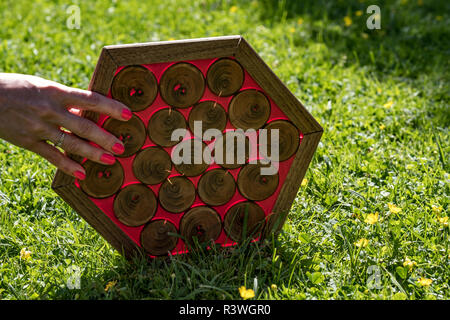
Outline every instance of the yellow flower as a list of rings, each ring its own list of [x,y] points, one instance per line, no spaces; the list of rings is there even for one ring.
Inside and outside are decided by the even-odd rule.
[[[233,6],[231,7],[230,8],[230,12],[233,13],[237,12],[238,9],[237,6]]]
[[[441,16],[436,16],[436,20],[439,21],[440,21],[444,18]]]
[[[400,213],[402,210],[401,208],[396,206],[395,204],[389,203],[388,204],[388,205],[390,212],[396,214],[396,213]]]
[[[383,124],[381,124],[379,127],[380,130],[383,130],[387,127]]]
[[[303,187],[305,187],[307,185],[308,181],[309,180],[305,178],[305,179],[302,180],[301,185]]]
[[[172,41],[176,40],[174,39],[176,38],[172,38],[172,37],[167,40]]]
[[[245,300],[249,299],[254,297],[255,295],[254,291],[251,289],[247,289],[243,286],[242,285],[239,289],[240,296]]]
[[[27,250],[25,249],[27,248],[22,248],[20,252],[20,259],[24,260],[28,260],[32,258],[31,257],[32,252]]]
[[[432,279],[430,279],[422,277],[417,280],[419,285],[425,287],[427,287],[431,285],[432,281]]]
[[[369,38],[369,35],[366,33],[364,32],[361,34],[362,38],[367,39]]]
[[[365,247],[369,244],[369,240],[365,238],[362,238],[356,242],[355,243],[356,246],[359,247]]]
[[[404,262],[403,261],[403,266],[406,267],[408,267],[410,271],[411,271],[413,267],[417,265],[418,264],[414,261],[411,261],[407,256]]]
[[[117,281],[111,281],[106,284],[108,285],[106,285],[104,290],[106,291],[104,292],[107,292],[113,287],[116,285]]]
[[[362,16],[363,12],[362,10],[359,10],[355,12],[355,15],[359,17]]]
[[[272,284],[271,287],[272,290],[275,291],[277,290],[277,285],[276,284]]]
[[[439,222],[440,223],[446,227],[448,226],[448,216],[446,216],[444,217],[438,218]]]
[[[393,106],[393,102],[391,101],[388,102],[383,105],[383,106],[388,109],[389,109]]]
[[[376,213],[372,213],[367,215],[364,221],[369,224],[372,225],[378,222],[379,215],[377,211]]]
[[[418,0],[417,3],[420,7],[421,6],[423,5],[423,0]]]
[[[293,27],[291,27],[289,30],[290,33],[293,33],[297,30]]]
[[[347,25],[347,27],[351,25],[352,25],[352,20],[349,16],[345,16],[344,19],[344,23],[346,27]]]
[[[299,25],[302,25],[304,21],[304,19],[303,18],[299,18],[297,21],[298,26]]]
[[[439,214],[442,210],[443,209],[442,206],[439,206],[433,205],[432,208],[433,213]]]
[[[381,88],[377,88],[377,93],[380,94],[382,93],[382,89]]]

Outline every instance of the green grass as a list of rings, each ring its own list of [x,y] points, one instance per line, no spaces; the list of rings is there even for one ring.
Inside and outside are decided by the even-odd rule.
[[[324,135],[306,176],[308,184],[300,189],[286,224],[279,238],[257,245],[247,245],[223,251],[201,252],[164,261],[128,263],[49,188],[55,169],[40,157],[0,141],[0,298],[5,299],[129,299],[220,299],[239,298],[239,286],[253,287],[256,277],[258,282],[257,299],[449,299],[449,228],[438,220],[448,215],[449,189],[449,126],[450,13],[448,1],[377,1],[381,8],[382,30],[367,30],[366,25],[368,1],[184,1],[37,1],[6,1],[0,3],[0,71],[34,74],[76,87],[86,89],[102,45],[237,34],[243,35],[296,96],[301,100],[324,127]],[[81,29],[68,30],[66,9],[72,2],[81,6]],[[66,285],[74,265],[81,272],[81,289],[70,290]],[[367,214],[379,212],[379,221],[372,226],[364,222]],[[32,252],[30,260],[19,259],[22,247]],[[420,277],[432,279],[432,285],[423,287],[417,283]],[[388,202],[403,209],[398,213],[389,213]],[[366,247],[357,247],[354,243],[363,237],[369,241]],[[416,263],[411,269],[403,265],[407,258]],[[350,27],[344,24],[345,15],[353,19]],[[112,281],[113,285],[105,292],[105,286]]]

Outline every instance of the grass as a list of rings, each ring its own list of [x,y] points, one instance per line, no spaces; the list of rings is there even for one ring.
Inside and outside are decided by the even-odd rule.
[[[240,299],[238,287],[256,288],[256,299],[449,299],[449,229],[443,218],[448,215],[449,189],[449,87],[450,37],[448,1],[378,1],[381,11],[381,30],[366,29],[366,1],[274,1],[128,1],[5,1],[0,3],[0,71],[28,73],[86,89],[102,45],[237,34],[242,34],[319,121],[325,130],[322,140],[280,236],[258,245],[245,244],[237,248],[197,253],[147,265],[142,259],[129,264],[49,188],[55,169],[39,157],[4,142],[0,145],[0,299]],[[77,3],[81,9],[81,29],[69,30],[66,25],[67,7]],[[67,285],[77,272],[81,277],[80,289],[70,289]],[[365,222],[368,216],[378,212],[378,221],[372,224]],[[31,251],[30,259],[20,259],[22,248]],[[419,284],[421,278],[432,279],[431,285]],[[391,203],[402,211],[388,209]]]

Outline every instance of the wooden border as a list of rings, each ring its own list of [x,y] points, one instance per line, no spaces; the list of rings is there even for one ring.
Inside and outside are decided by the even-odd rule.
[[[167,41],[122,45],[108,46],[104,48],[110,55],[117,65],[123,66],[138,64],[148,64],[187,60],[206,59],[216,57],[223,57],[234,56],[237,47],[242,37],[240,36],[228,36],[224,37],[205,38],[184,40]]]
[[[318,123],[301,103],[290,91],[284,84],[273,72],[261,58],[253,49],[244,38],[241,38],[236,54],[236,58],[251,76],[260,86],[273,100],[279,107],[298,128],[303,134],[310,134],[308,133],[323,131],[322,127]]]
[[[243,37],[238,36],[221,37],[122,45],[107,46],[102,49],[98,62],[89,85],[89,90],[102,94],[107,95],[116,70],[120,66],[139,64],[150,64],[177,61],[227,57],[234,56],[261,87],[300,130],[304,136],[273,209],[273,213],[269,217],[264,231],[265,235],[273,232],[277,233],[282,227],[288,214],[310,162],[322,135],[323,129],[306,109],[264,62]],[[129,259],[137,255],[144,254],[142,249],[135,243],[74,184],[75,179],[57,169],[52,185],[55,192],[77,212],[116,249]],[[93,112],[84,112],[82,116],[97,122],[98,115]],[[73,159],[80,162],[80,157],[69,155]]]
[[[303,139],[296,154],[287,176],[281,189],[278,197],[266,224],[264,234],[267,238],[268,234],[273,232],[278,233],[284,224],[293,202],[295,199],[302,181],[305,175],[322,135],[322,131],[305,135],[304,135]]]
[[[143,250],[137,245],[106,215],[74,184],[70,184],[53,190],[65,201],[81,216],[99,233],[117,250],[123,254],[128,259],[132,259],[132,258],[143,254]]]

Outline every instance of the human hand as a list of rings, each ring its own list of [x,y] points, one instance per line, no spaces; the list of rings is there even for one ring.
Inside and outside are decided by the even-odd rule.
[[[71,159],[47,141],[56,144],[60,143],[60,147],[69,153],[78,155],[103,164],[113,164],[115,160],[114,154],[120,154],[124,152],[123,143],[113,135],[98,126],[93,122],[69,111],[75,107],[79,109],[93,111],[108,115],[118,120],[127,121],[132,117],[131,110],[121,103],[97,93],[68,87],[58,83],[29,75],[0,73],[0,138],[39,154],[64,172],[77,178],[83,180],[86,174],[84,168],[78,163]],[[72,132],[63,134],[60,128],[64,128]],[[101,147],[96,147],[90,144],[90,140]]]

